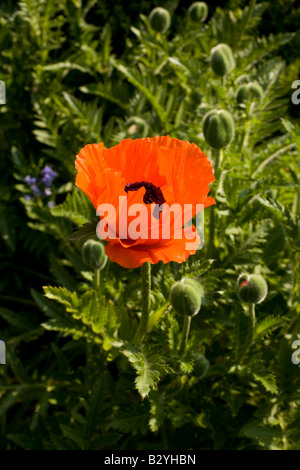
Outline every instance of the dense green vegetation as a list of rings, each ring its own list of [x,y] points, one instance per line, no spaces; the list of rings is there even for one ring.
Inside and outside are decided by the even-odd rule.
[[[188,11],[191,2],[131,2],[127,4],[76,0],[26,0],[18,3],[3,1],[0,7],[0,79],[6,84],[6,104],[0,104],[0,268],[0,339],[6,343],[6,365],[0,365],[0,449],[240,449],[299,449],[300,368],[292,361],[293,341],[300,339],[299,252],[300,104],[292,103],[292,83],[299,78],[299,10],[293,2],[230,1],[223,7],[210,2],[207,19],[194,22]],[[168,135],[197,144],[211,159],[216,180],[210,187],[217,204],[204,210],[204,246],[184,263],[153,264],[148,331],[140,345],[133,341],[139,322],[142,303],[141,269],[125,269],[108,259],[100,273],[81,254],[85,240],[94,236],[95,210],[87,197],[75,185],[75,156],[85,144],[100,142],[111,148],[123,139]],[[184,277],[198,281],[189,290],[201,293],[201,309],[192,319],[188,340],[184,348],[184,318],[169,304],[171,287]],[[242,283],[255,273],[266,279],[268,294],[255,305],[241,301],[252,297],[237,292],[237,280]],[[203,119],[210,111],[226,111],[225,134],[220,133],[218,148],[214,148],[213,127],[203,127]],[[149,13],[158,5],[170,11],[171,26],[163,33],[150,28]],[[211,60],[211,50],[224,42],[232,54],[222,50],[216,66]]]

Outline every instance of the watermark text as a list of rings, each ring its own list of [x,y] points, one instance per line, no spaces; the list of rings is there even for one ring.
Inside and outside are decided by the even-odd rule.
[[[297,89],[292,94],[291,100],[294,105],[298,105],[300,102],[300,80],[295,80],[292,84],[292,89]]]
[[[118,207],[108,203],[100,204],[97,209],[97,214],[100,218],[96,231],[98,238],[105,240],[112,240],[116,239],[133,241],[140,240],[149,240],[154,241],[176,239],[176,240],[185,238],[187,250],[196,250],[203,246],[203,239],[200,243],[199,233],[204,234],[203,225],[205,221],[201,212],[204,208],[204,204],[182,204],[174,203],[170,205],[166,203],[162,204],[147,204],[138,203],[127,206],[127,196],[119,196],[119,203]],[[195,226],[191,223],[195,221]]]
[[[300,340],[295,340],[294,342],[293,340],[292,347],[293,349],[298,348],[296,351],[292,354],[291,359],[293,363],[293,364],[298,365],[300,362]]]
[[[6,364],[6,346],[4,341],[0,340],[0,364]]]
[[[6,104],[6,88],[5,84],[1,79],[0,82],[0,105],[2,104]]]

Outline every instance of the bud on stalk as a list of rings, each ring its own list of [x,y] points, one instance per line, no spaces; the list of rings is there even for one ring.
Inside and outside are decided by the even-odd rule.
[[[203,130],[204,136],[206,140],[210,146],[216,149],[220,149],[228,145],[232,140],[234,136],[235,130],[235,125],[233,119],[231,115],[228,111],[222,110],[211,110],[204,116],[203,121]]]
[[[257,274],[247,275],[242,273],[237,280],[238,296],[241,301],[247,303],[258,304],[262,302],[266,297],[268,292],[268,288],[267,284],[265,280],[261,275]]]
[[[241,85],[238,90],[237,95],[237,104],[241,104],[248,100],[261,102],[264,96],[264,93],[262,87],[256,82],[249,82],[251,83]]]
[[[149,21],[152,29],[156,31],[161,33],[165,33],[169,28],[171,23],[171,19],[169,11],[161,7],[155,7],[151,12],[149,16]]]
[[[211,49],[210,58],[210,63],[211,67],[215,73],[217,75],[221,77],[227,75],[235,66],[235,62],[231,48],[227,44],[221,43]]]
[[[92,269],[102,270],[105,266],[107,262],[107,258],[104,247],[102,243],[91,239],[92,240],[87,240],[84,244],[82,248],[82,256],[85,263]]]
[[[206,19],[208,15],[208,7],[206,3],[204,2],[195,2],[189,7],[188,12],[190,19],[194,22],[204,22]]]

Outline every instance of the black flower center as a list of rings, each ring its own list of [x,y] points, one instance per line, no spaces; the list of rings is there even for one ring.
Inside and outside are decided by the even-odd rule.
[[[153,214],[155,218],[159,219],[159,214],[163,211],[161,207],[166,201],[160,188],[151,183],[144,181],[140,181],[142,182],[128,183],[126,184],[124,189],[127,194],[129,190],[130,191],[136,191],[143,187],[146,189],[143,199],[144,204],[148,204],[155,203],[160,207],[155,207]]]
[[[149,204],[153,203],[161,205],[166,202],[166,201],[160,188],[151,183],[150,183],[146,181],[140,181],[142,182],[128,183],[126,184],[124,188],[125,192],[132,191],[136,191],[143,187],[146,189],[145,196],[144,194],[143,201],[145,204]]]

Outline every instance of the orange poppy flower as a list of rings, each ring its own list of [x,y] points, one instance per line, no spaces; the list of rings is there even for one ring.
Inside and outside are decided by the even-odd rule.
[[[191,220],[201,209],[216,203],[214,199],[207,196],[210,189],[208,185],[215,180],[211,164],[206,155],[194,144],[166,136],[162,137],[146,138],[133,140],[125,139],[112,148],[106,149],[102,143],[86,145],[77,155],[75,164],[77,171],[76,185],[87,194],[97,211],[102,204],[113,206],[116,210],[115,215],[117,222],[114,226],[112,219],[106,218],[107,238],[108,242],[104,249],[111,260],[126,268],[136,268],[147,262],[154,263],[175,261],[181,263],[197,250],[200,240],[198,233],[194,226],[184,227],[187,221],[179,209],[187,205],[193,210],[188,214]],[[137,203],[141,209],[146,209],[147,219],[146,230],[137,237],[131,237],[122,225],[119,220],[126,220],[127,228],[134,218],[130,210]],[[166,236],[162,236],[163,217],[167,207],[175,207],[174,211],[170,212],[170,228]],[[126,219],[124,219],[125,205],[128,211]],[[195,244],[189,244],[193,237]]]

